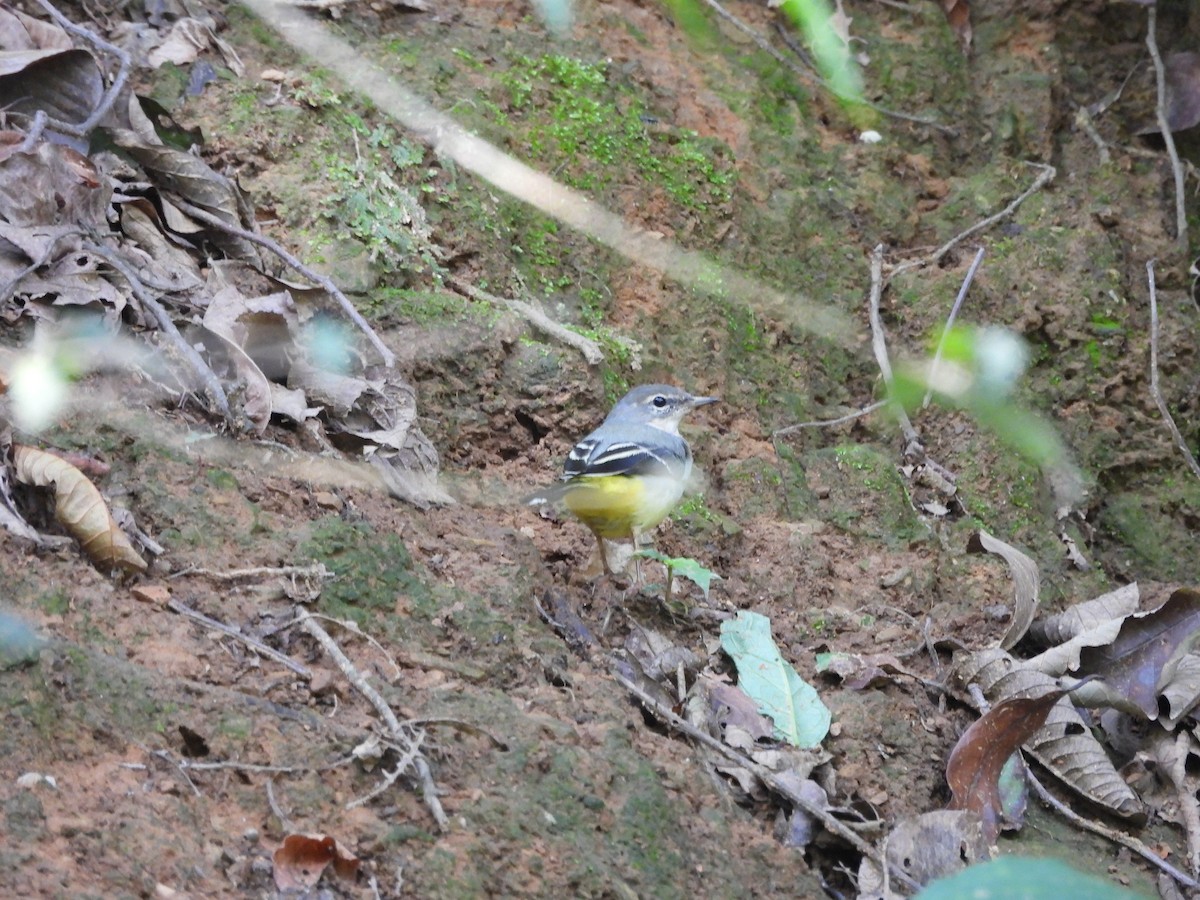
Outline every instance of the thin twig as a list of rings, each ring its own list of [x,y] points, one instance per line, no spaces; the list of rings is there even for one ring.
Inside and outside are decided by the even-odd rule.
[[[727,10],[716,0],[705,0],[706,4],[720,17],[748,36],[759,48],[810,84],[814,85],[842,101],[851,100],[874,110],[885,116],[931,127],[951,136],[956,136],[958,132],[953,128],[942,124],[932,119],[894,111],[877,105],[872,102],[860,97],[849,98],[839,94],[821,77],[802,66],[773,47],[767,39]],[[790,48],[804,58],[782,26],[777,25],[777,29]]]
[[[1186,251],[1188,245],[1188,230],[1185,203],[1185,188],[1183,171],[1173,137],[1166,109],[1166,86],[1165,71],[1156,40],[1156,27],[1157,3],[1150,3],[1147,7],[1147,32],[1146,43],[1154,66],[1157,91],[1156,116],[1163,140],[1168,153],[1174,178],[1177,229],[1176,242],[1179,249]]]
[[[383,780],[366,794],[347,803],[346,809],[353,809],[363,806],[387,790],[407,771],[415,765],[415,760],[420,758],[420,746],[424,737],[424,731],[418,731],[413,739],[407,742],[403,748],[400,758],[392,771],[382,770]]]
[[[152,751],[145,747],[141,748],[150,755],[165,762],[177,771],[182,778],[191,788],[196,797],[202,796],[202,792],[179,763],[173,757],[167,750],[160,750]]]
[[[118,70],[96,107],[86,119],[77,124],[62,122],[47,115],[44,120],[45,124],[56,130],[77,137],[86,137],[109,112],[126,83],[131,69],[131,57],[125,50],[104,40],[92,31],[72,22],[64,16],[47,0],[37,0],[40,6],[65,30],[82,38],[96,47],[116,57],[119,62]],[[34,125],[39,124],[35,115]]]
[[[772,437],[776,438],[785,436],[806,428],[830,427],[846,423],[871,414],[888,405],[890,401],[886,400],[881,400],[854,412],[833,419],[804,422],[783,427],[773,432]]]
[[[282,830],[286,833],[293,833],[296,829],[290,818],[281,809],[276,800],[274,793],[273,779],[268,778],[266,782],[266,790],[269,806],[273,813],[280,822]]]
[[[1076,111],[1074,124],[1088,136],[1097,147],[1102,165],[1108,165],[1111,161],[1111,154],[1107,144],[1096,128],[1088,108],[1081,104]]]
[[[207,627],[221,632],[246,644],[257,652],[274,660],[304,678],[311,679],[311,671],[301,664],[296,662],[286,655],[241,632],[237,629],[197,611],[172,598],[167,601],[167,607],[173,611],[199,622]]]
[[[310,565],[302,566],[256,567],[223,571],[219,571],[202,568],[191,567],[168,574],[167,579],[173,579],[186,576],[201,576],[220,581],[230,581],[268,576],[311,577],[331,580],[335,576],[321,562]]]
[[[1196,475],[1200,478],[1200,467],[1175,422],[1159,386],[1158,345],[1158,315],[1154,269],[1154,260],[1149,260],[1146,265],[1149,289],[1150,309],[1150,392],[1165,422],[1188,465]]]
[[[550,336],[578,350],[589,365],[596,365],[603,361],[604,355],[597,343],[551,319],[545,312],[532,304],[519,300],[496,296],[456,277],[450,276],[445,279],[446,283],[455,290],[475,300],[506,307],[519,314],[535,327]]]
[[[419,736],[415,736],[397,718],[383,697],[373,688],[345,655],[333,639],[316,620],[302,609],[298,616],[298,624],[317,641],[332,659],[354,688],[366,698],[376,710],[384,722],[391,737],[408,752],[407,765],[415,774],[423,794],[423,799],[441,830],[446,832],[449,828],[449,820],[441,805],[428,763],[419,751]]]
[[[115,253],[97,244],[85,243],[81,248],[102,258],[125,279],[138,302],[151,313],[161,331],[192,370],[193,374],[201,383],[217,410],[229,425],[234,425],[234,418],[224,389],[216,375],[203,359],[195,347],[183,338],[171,317],[142,284],[140,279],[130,266]]]
[[[945,324],[929,370],[927,390],[922,402],[922,409],[927,408],[933,395],[933,386],[936,382],[937,371],[951,330],[971,284],[984,256],[985,251],[982,245],[977,251],[976,255],[965,277]]]
[[[935,264],[955,246],[973,235],[985,230],[1000,221],[1012,215],[1021,204],[1030,196],[1041,189],[1056,177],[1056,170],[1053,166],[1026,160],[1026,164],[1039,168],[1041,172],[1030,187],[999,212],[982,220],[954,237],[928,256],[895,266],[889,277],[893,278],[902,272]]]
[[[315,271],[307,266],[276,241],[263,235],[232,224],[217,216],[178,197],[173,197],[173,203],[189,215],[221,231],[266,248],[307,279],[320,286],[336,300],[344,312],[365,335],[378,352],[387,368],[395,367],[395,356],[371,326],[331,278]]]
[[[883,285],[882,269],[883,265],[883,244],[878,244],[873,251],[871,258],[871,283],[869,299],[869,318],[872,336],[872,347],[889,396],[892,396],[894,379],[886,345],[886,338],[880,312],[880,308]],[[901,406],[897,405],[896,411],[900,426],[906,441],[905,455],[908,456],[910,447],[922,445],[920,439],[907,414]]]
[[[1043,802],[1050,806],[1063,817],[1076,826],[1108,839],[1125,847],[1137,854],[1172,877],[1180,884],[1192,890],[1200,889],[1200,883],[1163,860],[1156,852],[1137,839],[1108,827],[1099,822],[1086,819],[1075,812],[1051,794],[1034,775],[1030,768],[1026,766],[1026,776],[1030,784]]]
[[[351,755],[330,763],[319,766],[305,765],[291,766],[254,764],[228,760],[199,762],[191,760],[174,760],[174,764],[182,770],[209,771],[230,770],[251,773],[282,774],[296,774],[308,772],[325,772],[354,763],[358,757]],[[147,770],[147,765],[136,763],[120,763],[118,767],[133,770]],[[158,756],[166,758],[167,750],[155,751]]]
[[[810,802],[769,769],[692,725],[665,706],[615,669],[612,673],[615,680],[633,695],[658,718],[675,729],[732,760],[749,771],[795,806],[822,822],[826,829],[842,838],[882,870],[887,868],[888,864],[877,850],[824,808]],[[919,890],[920,886],[905,872],[895,868],[893,877],[910,889]]]

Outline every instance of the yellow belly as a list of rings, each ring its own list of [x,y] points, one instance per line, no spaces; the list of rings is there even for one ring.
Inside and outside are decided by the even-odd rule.
[[[656,526],[667,516],[680,500],[684,484],[682,480],[666,476],[605,476],[601,477],[584,477],[572,482],[564,498],[567,508],[597,535],[607,539],[629,538],[636,534],[642,534]]]

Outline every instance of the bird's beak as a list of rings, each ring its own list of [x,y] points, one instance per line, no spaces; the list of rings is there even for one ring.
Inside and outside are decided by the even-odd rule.
[[[720,398],[716,397],[704,397],[692,397],[690,406],[694,408],[715,403],[720,401]]]

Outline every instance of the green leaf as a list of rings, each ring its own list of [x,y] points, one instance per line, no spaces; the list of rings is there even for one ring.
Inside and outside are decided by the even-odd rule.
[[[646,558],[655,560],[665,565],[673,576],[686,578],[700,587],[707,600],[712,580],[721,580],[720,575],[705,567],[695,560],[687,557],[673,558],[651,549],[638,550],[636,555]]]
[[[796,671],[784,660],[771,636],[770,621],[766,616],[742,610],[735,619],[724,622],[721,627],[721,648],[733,659],[738,671],[739,685],[758,705],[761,712],[772,719],[781,738],[798,747],[816,747],[828,733],[832,715],[813,687],[801,679]]]
[[[959,900],[966,897],[984,900],[1060,900],[1071,897],[1087,898],[1091,900],[1135,900],[1143,895],[1117,887],[1110,882],[1077,871],[1059,860],[1007,856],[988,862],[972,866],[950,877],[935,881],[915,896],[914,900]]]

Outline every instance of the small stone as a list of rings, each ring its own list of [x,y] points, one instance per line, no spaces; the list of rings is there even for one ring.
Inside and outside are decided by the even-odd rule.
[[[887,643],[902,639],[907,633],[904,627],[897,625],[889,625],[879,630],[874,636],[877,643]]]
[[[344,506],[344,502],[336,494],[326,491],[319,491],[313,494],[314,501],[318,507],[328,510],[340,512]]]
[[[146,603],[151,603],[163,607],[171,598],[170,590],[166,586],[153,584],[147,584],[131,587],[131,594],[134,599]]]
[[[335,689],[333,674],[326,670],[317,670],[313,672],[309,685],[309,689],[311,694],[316,697],[320,697],[330,693]]]

